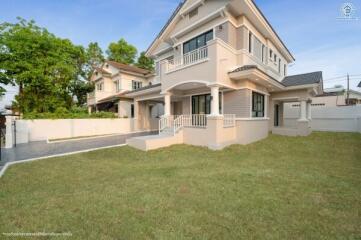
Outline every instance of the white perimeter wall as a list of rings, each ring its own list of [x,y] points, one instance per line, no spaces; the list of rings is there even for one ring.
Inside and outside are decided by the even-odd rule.
[[[325,131],[348,132],[361,132],[361,105],[356,105],[352,106],[325,107],[321,106],[313,106],[311,109],[311,126],[312,130],[319,131]],[[291,107],[291,103],[285,104],[284,111],[284,125],[288,127],[294,127],[298,118],[300,109],[297,107]]]
[[[17,134],[17,143],[24,143],[34,141],[43,141],[49,139],[55,139],[79,137],[100,135],[113,134],[124,134],[136,131],[137,130],[134,125],[134,119],[129,118],[127,119],[113,118],[115,119],[62,119],[52,120],[48,119],[36,120],[16,120]],[[157,122],[156,118],[153,122]],[[150,124],[153,126],[158,124]]]

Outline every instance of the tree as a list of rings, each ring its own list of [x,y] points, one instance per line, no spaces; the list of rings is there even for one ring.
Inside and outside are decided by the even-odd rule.
[[[146,55],[145,57],[145,52],[141,52],[140,56],[138,58],[136,65],[137,66],[141,68],[146,69],[152,71],[154,70],[154,63],[153,59],[149,58]]]
[[[73,81],[70,87],[70,90],[74,99],[75,96],[77,100],[76,103],[79,106],[83,106],[86,104],[87,98],[87,93],[94,91],[95,85],[91,82],[78,79],[74,81]]]
[[[0,81],[3,83],[18,84],[19,88],[19,93],[15,98],[15,105],[22,113],[33,112],[53,112],[58,108],[63,107],[69,109],[73,103],[71,88],[75,81],[85,77],[85,73],[83,67],[86,62],[86,57],[84,48],[80,46],[76,46],[69,40],[59,38],[49,32],[45,29],[37,26],[34,21],[27,21],[18,17],[19,22],[14,24],[5,22],[0,25]]]
[[[128,43],[122,38],[118,42],[114,43],[115,42],[111,43],[110,44],[107,51],[106,52],[108,55],[108,59],[111,60],[126,64],[132,64],[136,61],[135,60],[137,54],[137,50],[136,47]]]
[[[94,69],[94,67],[100,67],[104,61],[105,59],[103,55],[103,51],[102,50],[99,46],[97,42],[90,42],[86,51],[86,59],[85,70],[87,79],[89,79]]]

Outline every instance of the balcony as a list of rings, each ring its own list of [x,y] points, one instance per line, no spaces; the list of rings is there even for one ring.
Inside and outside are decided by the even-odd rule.
[[[171,60],[167,60],[165,64],[166,64],[166,73],[168,73],[193,65],[203,62],[208,60],[208,46],[204,46],[193,51],[187,53],[179,57],[177,57]]]

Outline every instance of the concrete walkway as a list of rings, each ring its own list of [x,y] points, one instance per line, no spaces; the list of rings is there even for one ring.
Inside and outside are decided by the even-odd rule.
[[[91,149],[102,148],[112,146],[120,145],[126,143],[126,139],[137,136],[153,135],[158,133],[157,131],[155,132],[145,132],[135,133],[123,135],[117,135],[87,139],[66,141],[62,142],[52,143],[48,143],[45,141],[37,142],[33,142],[25,144],[20,144],[15,147],[11,149],[2,149],[1,154],[2,159],[0,163],[0,170],[7,162],[11,162],[49,156],[87,150]]]

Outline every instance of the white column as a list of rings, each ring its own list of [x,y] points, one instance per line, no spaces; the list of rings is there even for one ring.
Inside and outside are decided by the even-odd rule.
[[[310,120],[312,119],[311,114],[311,102],[307,102],[307,119]]]
[[[92,112],[92,107],[90,106],[88,106],[88,114],[91,114]]]
[[[164,115],[166,116],[170,116],[171,112],[171,97],[170,93],[166,93],[164,96]]]
[[[307,104],[306,100],[302,100],[300,103],[300,116],[299,121],[307,121]]]
[[[211,86],[211,94],[212,98],[211,103],[211,115],[214,116],[218,116],[219,114],[219,86],[213,85],[215,86]]]
[[[268,116],[269,101],[269,96],[267,95],[265,95],[264,106],[264,117],[267,118]]]

